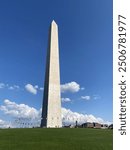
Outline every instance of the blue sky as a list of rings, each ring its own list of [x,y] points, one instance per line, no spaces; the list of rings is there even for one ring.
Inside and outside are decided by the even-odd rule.
[[[62,98],[69,98],[70,101],[66,102],[62,102],[62,107],[69,109],[74,112],[86,114],[91,114],[96,117],[100,117],[105,120],[112,121],[112,0],[90,0],[36,0],[3,0],[0,5],[0,81],[1,85],[0,92],[0,105],[4,106],[4,100],[7,99],[18,104],[22,103],[40,110],[41,107],[43,94],[43,91],[39,89],[43,87],[47,45],[48,39],[48,32],[50,24],[53,19],[57,22],[59,29],[60,62],[61,78],[61,84],[70,83],[75,82],[79,86],[77,91],[67,91],[62,94]],[[31,93],[25,88],[29,83],[38,93]],[[0,111],[0,119],[7,117],[3,111]]]

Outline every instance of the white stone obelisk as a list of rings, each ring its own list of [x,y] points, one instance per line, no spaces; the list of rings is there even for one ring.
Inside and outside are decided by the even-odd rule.
[[[55,21],[53,20],[50,27],[49,36],[49,41],[47,54],[46,67],[45,79],[44,86],[44,94],[43,101],[42,114],[41,127],[46,127],[55,128],[62,127],[61,110],[61,103],[60,84],[60,76],[59,57],[59,53],[58,34],[58,27]]]

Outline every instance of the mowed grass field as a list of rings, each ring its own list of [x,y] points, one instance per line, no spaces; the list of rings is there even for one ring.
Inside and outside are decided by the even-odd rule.
[[[113,131],[108,129],[98,129],[80,128],[73,128],[75,129],[66,128],[56,129],[46,128],[40,129],[42,128],[34,128],[30,129],[0,129],[0,150],[112,150],[113,140]]]

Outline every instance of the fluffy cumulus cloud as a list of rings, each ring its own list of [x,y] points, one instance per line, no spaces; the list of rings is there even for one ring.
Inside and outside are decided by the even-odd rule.
[[[80,85],[77,83],[73,81],[73,82],[66,83],[61,85],[61,92],[63,93],[68,92],[75,93],[73,92],[78,92],[80,89]]]
[[[112,123],[108,121],[104,121],[102,118],[96,117],[91,114],[90,115],[84,114],[79,113],[71,111],[70,109],[62,108],[62,115],[63,125],[68,125],[72,124],[72,125],[76,123],[77,120],[79,124],[85,123],[88,122],[94,122],[104,124],[108,124]]]
[[[81,96],[81,99],[88,100],[92,99],[91,98],[90,96]]]
[[[4,125],[5,123],[6,122],[0,119],[0,126]]]
[[[4,105],[0,106],[0,110],[4,112],[4,113],[13,117],[20,118],[20,117],[25,118],[33,118],[33,119],[38,117],[39,115],[39,111],[32,107],[27,106],[29,105],[22,104],[18,104],[7,99],[4,100]]]
[[[25,87],[26,90],[31,93],[35,95],[36,95],[38,91],[43,91],[44,88],[42,87],[37,86],[39,85],[34,85],[34,86],[31,84],[26,84]]]
[[[0,126],[1,128],[12,127],[23,127],[27,126],[25,127],[39,126],[40,124],[41,113],[41,109],[39,110],[38,110],[33,107],[29,107],[28,105],[22,104],[18,104],[7,99],[4,100],[4,105],[1,105],[0,107],[0,111],[4,113],[4,115],[5,115],[11,118],[12,121],[11,122],[5,121],[0,119]]]
[[[0,128],[7,128],[12,124],[10,122],[2,120],[1,118],[0,121]]]
[[[63,103],[66,102],[70,102],[72,100],[69,98],[61,98],[61,100]]]
[[[11,127],[25,127],[40,126],[41,114],[41,109],[39,110],[36,109],[27,105],[23,104],[18,104],[7,99],[4,100],[4,105],[0,106],[0,112],[1,110],[4,114],[5,115],[9,116],[13,119],[12,120],[11,122],[5,121],[0,119],[0,127],[3,128],[1,127],[5,128],[10,126]],[[87,122],[92,122],[105,123],[110,124],[110,122],[106,121],[105,122],[102,118],[98,118],[92,115],[83,114],[71,111],[70,109],[62,108],[62,119],[63,125],[66,125],[75,124],[76,120],[80,124]]]
[[[29,92],[35,95],[37,94],[37,86],[34,86],[30,84],[26,84],[28,85],[25,85],[25,89]]]

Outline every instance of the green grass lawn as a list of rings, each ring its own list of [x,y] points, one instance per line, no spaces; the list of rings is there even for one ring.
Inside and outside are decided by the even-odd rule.
[[[0,150],[112,150],[112,146],[113,144],[112,140],[113,135],[112,130],[106,129],[102,129],[76,128],[72,129],[66,128],[57,129],[45,128],[43,129],[39,128],[36,128],[32,129],[0,129]]]

